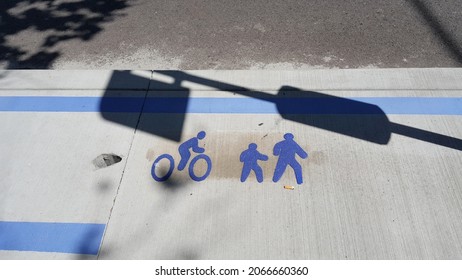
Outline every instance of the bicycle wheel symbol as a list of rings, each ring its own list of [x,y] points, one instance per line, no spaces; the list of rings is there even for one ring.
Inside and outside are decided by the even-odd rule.
[[[168,180],[168,178],[172,175],[174,168],[174,160],[172,156],[168,154],[163,154],[157,158],[154,162],[151,169],[151,174],[154,180],[161,182]],[[157,176],[156,171],[156,167],[158,167],[160,161],[165,158],[169,160],[170,164],[170,166],[168,172],[164,176],[160,177]]]
[[[211,171],[212,165],[210,158],[206,155],[204,154],[200,154],[193,158],[193,159],[190,164],[188,169],[190,177],[195,181],[202,181],[206,179],[209,175]],[[207,169],[203,176],[198,177],[194,172],[194,165],[201,159],[205,160],[205,161],[207,165]]]
[[[161,182],[168,180],[174,171],[175,165],[173,157],[169,154],[163,154],[157,158],[154,162],[151,168],[151,175],[154,180]],[[205,180],[210,174],[212,167],[212,163],[210,157],[204,154],[199,154],[193,158],[189,165],[188,171],[191,178],[195,181],[199,182]],[[160,161],[166,158],[169,162],[169,168],[167,173],[163,176],[159,177],[156,173],[156,168],[158,168]],[[199,160],[203,160],[206,162],[207,166],[206,172],[201,176],[197,176],[194,171],[194,166]]]

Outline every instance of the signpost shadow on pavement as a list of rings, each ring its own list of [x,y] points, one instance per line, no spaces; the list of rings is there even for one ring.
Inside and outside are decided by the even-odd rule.
[[[128,122],[123,113],[130,113],[143,112],[143,114],[152,114],[150,120],[156,120],[140,126],[138,121],[134,128],[180,143],[191,91],[182,85],[183,82],[191,82],[209,87],[217,90],[229,92],[271,103],[275,105],[280,116],[285,119],[308,126],[314,127],[362,140],[382,145],[388,144],[392,133],[398,134],[430,143],[462,151],[462,140],[452,137],[392,122],[387,117],[384,111],[377,105],[346,98],[339,97],[312,91],[305,91],[289,86],[282,86],[276,95],[254,90],[239,86],[192,75],[181,71],[154,71],[154,73],[169,77],[173,82],[169,83],[152,79],[147,84],[144,97],[115,97],[112,88],[122,88],[118,86],[125,81],[140,79],[149,80],[141,77],[136,77],[128,71],[115,71],[103,98],[100,107],[103,118],[127,126],[133,126],[133,122]],[[148,92],[148,88],[155,89]]]
[[[104,119],[126,126],[131,127],[174,141],[179,142],[181,138],[189,96],[189,89],[184,87],[176,83],[171,84],[158,81],[135,75],[130,71],[113,71],[113,73],[103,97],[100,106],[101,113]],[[150,85],[154,85],[156,83],[167,91],[175,90],[175,101],[174,103],[177,113],[173,114],[157,113],[155,120],[146,125],[139,126],[139,121],[141,117],[141,113],[145,107],[148,96],[148,89]],[[134,125],[130,118],[126,115],[131,113],[139,113],[138,122]],[[162,93],[157,91],[149,92],[150,99],[158,97]],[[136,96],[130,96],[133,92],[138,93]],[[164,98],[161,100],[169,100]]]
[[[310,91],[301,91],[300,89],[288,86],[282,86],[278,93],[278,97],[275,101],[278,111],[282,118],[306,125],[348,136],[370,142],[383,145],[387,144],[391,138],[390,127],[390,123],[384,111],[378,106],[345,98],[336,97],[322,93]]]
[[[385,113],[379,106],[350,99],[331,96],[322,93],[301,91],[296,88],[285,86],[279,91],[278,96],[285,93],[298,97],[304,96],[305,100],[296,98],[289,97],[289,100],[280,99],[276,102],[279,112],[283,118],[307,125],[312,126],[333,132],[382,145],[388,144],[392,133],[450,148],[458,150],[462,150],[462,140],[452,137],[416,128],[392,122],[387,117]],[[297,114],[297,112],[305,112],[307,111],[313,112],[310,114]]]

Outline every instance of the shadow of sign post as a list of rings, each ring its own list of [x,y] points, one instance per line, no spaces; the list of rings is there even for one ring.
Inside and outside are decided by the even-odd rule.
[[[332,96],[321,93],[309,91],[302,91],[297,88],[287,86],[283,86],[278,93],[278,99],[275,101],[278,111],[282,118],[306,125],[314,127],[374,143],[384,145],[388,143],[391,137],[390,123],[384,111],[379,107],[375,105],[357,101],[350,99]]]
[[[186,113],[243,113],[240,102],[244,102],[243,99],[236,102],[236,98],[202,98],[203,103],[190,102],[190,90],[182,86],[182,82],[192,82],[218,90],[234,93],[247,97],[251,100],[266,104],[272,104],[276,107],[276,111],[261,109],[257,113],[278,113],[282,118],[301,124],[321,129],[362,140],[382,145],[388,144],[393,133],[458,150],[462,150],[462,140],[452,137],[392,122],[387,117],[386,113],[377,105],[352,99],[344,98],[313,91],[305,91],[289,86],[282,86],[276,95],[258,91],[253,91],[247,88],[199,77],[180,71],[155,71],[154,73],[169,77],[174,83],[168,83],[151,79],[149,88],[154,89],[148,93],[147,89],[144,98],[126,98],[122,101],[117,102],[111,95],[111,91],[107,91],[101,102],[101,114],[106,119],[124,125],[133,126],[133,122],[127,122],[124,114],[135,108],[132,104],[136,104],[140,114],[150,114],[150,122],[139,125],[139,120],[134,128],[180,143]],[[119,83],[125,79],[134,79],[129,72],[114,72],[108,88],[112,88],[114,83]],[[215,111],[211,111],[210,106],[202,111],[201,107],[204,102],[215,102],[213,107]],[[238,111],[232,110],[233,105]]]
[[[138,76],[129,71],[113,71],[113,73],[101,102],[100,109],[103,118],[110,121],[126,126],[135,128],[157,136],[177,142],[181,141],[181,137],[189,98],[189,89],[181,86],[181,83],[165,83]],[[148,91],[150,86],[164,88],[168,92],[175,91],[175,99],[166,98],[160,91],[151,91],[148,98]],[[139,126],[141,112],[152,112],[150,116],[154,116],[154,120]],[[133,123],[132,119],[126,115],[138,112],[138,122]],[[167,108],[174,109],[175,113],[168,113]],[[130,96],[132,93],[139,93],[135,96]],[[137,85],[132,88],[128,85]]]

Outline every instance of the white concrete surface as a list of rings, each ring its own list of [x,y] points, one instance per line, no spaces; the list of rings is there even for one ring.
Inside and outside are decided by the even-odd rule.
[[[278,90],[281,86],[286,85],[306,90],[353,90],[357,91],[368,90],[429,90],[434,89],[445,90],[462,89],[461,68],[438,68],[416,69],[397,68],[395,69],[353,69],[349,70],[335,69],[323,69],[302,71],[278,70],[255,71],[245,70],[209,70],[181,71],[184,73],[222,83],[223,89],[230,90],[237,89],[234,85],[253,90]],[[172,86],[166,86],[164,83],[173,83],[172,79],[162,71],[154,71],[153,79],[163,83],[150,83],[150,90],[166,89],[167,87],[171,90]],[[181,84],[191,90],[216,90],[216,88],[201,84],[186,81]]]
[[[40,70],[2,70],[0,73],[0,89],[5,90],[20,90],[24,89],[33,91],[38,90],[110,90],[108,89],[143,90],[148,87],[151,71],[124,71],[102,70],[88,70],[84,71],[74,70],[62,70],[58,71]],[[124,79],[114,79],[114,73],[124,77]]]
[[[0,154],[3,162],[0,166],[0,221],[80,223],[106,223],[118,189],[134,133],[134,128],[121,126],[104,120],[99,112],[0,112]],[[82,91],[68,90],[9,90],[1,89],[0,96],[53,96],[57,97],[78,96],[101,97],[105,90],[88,90]],[[8,251],[0,251],[0,259],[67,259],[96,258],[96,256],[55,253]],[[96,169],[91,160],[103,153],[114,153],[123,157],[121,162],[103,169]],[[30,77],[29,81],[40,80],[45,72],[39,73],[14,72],[10,74],[17,81]],[[71,88],[73,75],[66,76],[62,73],[50,72],[49,77],[61,77],[55,82],[65,86],[66,79]],[[136,124],[139,113],[125,114],[128,123]],[[135,91],[124,94],[144,96],[144,92]],[[45,84],[53,89],[53,79],[48,79]],[[28,73],[24,78],[23,73]],[[16,87],[25,86],[21,84]]]
[[[108,223],[98,259],[462,259],[462,198],[461,151],[392,133],[389,143],[383,145],[286,119],[277,114],[185,114],[179,141],[159,136],[170,129],[167,119],[182,118],[181,114],[142,114],[134,136],[137,119],[134,114],[128,123],[120,125],[95,113],[32,113],[0,112],[1,154],[7,164],[1,165],[1,198],[0,220],[68,221]],[[462,97],[462,69],[392,69],[388,70],[345,70],[293,72],[218,72],[189,71],[188,74],[275,94],[281,86],[288,85],[339,97]],[[162,184],[153,180],[150,173],[153,162],[160,154],[169,153],[179,162],[178,146],[202,130],[208,134],[200,143],[213,162],[212,174],[203,182],[195,182],[189,178],[187,170],[173,172],[173,179]],[[298,160],[302,164],[304,183],[298,186],[289,167],[280,182],[272,183],[271,178],[277,160],[272,154],[273,145],[282,140],[285,132],[293,133],[297,142],[310,154],[307,160]],[[433,115],[387,115],[388,121],[462,140],[461,116]],[[256,143],[260,152],[269,156],[269,161],[260,163],[266,176],[260,185],[252,172],[244,184],[239,179],[242,166],[238,156],[252,142]],[[203,97],[242,97],[235,93],[213,90],[209,87],[182,83],[190,98]],[[98,154],[112,152],[123,156],[122,162],[104,169],[92,170],[91,160]],[[58,254],[0,251],[0,258],[75,258],[80,256]],[[157,81],[173,82],[155,71],[148,96],[185,96],[180,92],[171,91],[175,86],[166,86],[169,91],[156,92]],[[159,122],[165,122],[164,130],[154,135],[150,129]],[[331,122],[337,119],[318,116],[320,122]],[[4,90],[0,94],[12,95],[15,90]],[[283,185],[293,185],[295,190],[285,190]],[[136,91],[137,96],[144,96],[144,92]],[[204,171],[199,163],[197,173]]]

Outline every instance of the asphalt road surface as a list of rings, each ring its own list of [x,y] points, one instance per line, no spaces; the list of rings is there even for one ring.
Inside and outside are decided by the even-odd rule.
[[[458,0],[429,1],[425,0],[401,0],[379,1],[354,0],[340,1],[304,0],[252,0],[191,0],[187,1],[169,0],[115,0],[111,1],[93,0],[13,0],[0,2],[0,68],[15,68],[93,69],[97,68],[152,69],[295,69],[318,68],[376,68],[399,67],[458,67],[462,65],[462,1]]]

